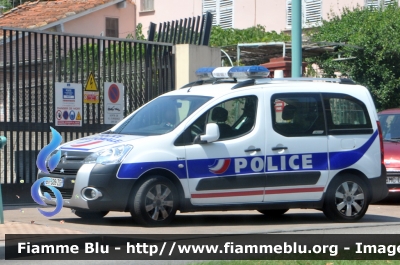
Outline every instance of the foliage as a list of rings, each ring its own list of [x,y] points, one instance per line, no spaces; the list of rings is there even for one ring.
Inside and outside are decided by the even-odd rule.
[[[31,0],[0,0],[0,6],[2,6],[4,7],[3,12],[4,13],[17,6],[26,3],[24,2],[28,2]]]
[[[9,2],[11,1],[5,0],[0,0],[0,6],[4,7],[3,12],[4,13],[11,9],[12,7],[12,3]]]
[[[78,66],[78,72],[82,70],[83,67],[83,73],[95,72],[94,66],[100,65],[99,64],[100,57],[104,57],[101,62],[106,66],[114,65],[118,66],[121,63],[128,62],[132,60],[136,61],[144,58],[145,48],[144,44],[133,45],[129,43],[119,42],[113,42],[107,43],[106,41],[106,47],[102,48],[101,49],[97,43],[90,43],[84,44],[77,48],[69,50],[66,58],[61,58],[62,62],[64,59],[66,63],[60,62],[61,66],[65,64],[67,73],[77,64]],[[142,24],[139,23],[136,28],[135,32],[135,36],[131,33],[127,35],[127,39],[145,40],[144,34],[142,32]],[[76,58],[78,58],[79,62],[76,62]]]
[[[290,41],[290,36],[286,34],[282,33],[278,34],[278,33],[274,31],[270,32],[266,32],[264,26],[258,25],[256,27],[252,27],[244,29],[223,29],[219,26],[213,26],[212,29],[210,39],[210,45],[213,47],[220,47],[232,45],[236,45],[239,43],[270,42],[273,41]]]
[[[143,29],[142,29],[143,27],[141,23],[138,23],[135,30],[135,36],[131,33],[128,34],[126,38],[128,39],[145,40],[146,40],[146,39],[143,33]]]
[[[348,76],[356,82],[368,87],[376,101],[378,109],[383,109],[400,106],[400,41],[400,8],[396,5],[391,5],[383,9],[383,8],[376,9],[357,7],[351,10],[347,8],[344,9],[340,16],[333,14],[331,20],[323,22],[322,26],[314,31],[310,33],[310,41],[316,41],[335,42],[346,44],[346,46],[338,46],[337,53],[333,54],[326,54],[320,57],[312,58],[307,59],[309,63],[316,63],[322,69],[325,77],[332,77],[336,71],[341,72],[343,76]],[[339,55],[343,58],[354,58],[347,60],[333,60],[335,56],[337,59]]]

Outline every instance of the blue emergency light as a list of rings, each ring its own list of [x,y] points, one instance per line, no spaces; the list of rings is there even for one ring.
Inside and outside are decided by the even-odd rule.
[[[266,67],[262,66],[254,65],[256,66],[246,66],[224,67],[203,67],[198,69],[195,73],[198,78],[202,80],[219,79],[223,78],[238,79],[248,79],[265,78],[269,76],[270,71]]]
[[[198,78],[204,80],[212,79],[214,78],[212,74],[212,73],[216,67],[201,67],[203,68],[199,68],[195,73]]]

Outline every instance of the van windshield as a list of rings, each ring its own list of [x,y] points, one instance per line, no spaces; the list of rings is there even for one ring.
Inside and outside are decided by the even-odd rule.
[[[157,98],[146,105],[120,125],[113,133],[133,135],[140,135],[144,136],[153,135],[159,135],[167,133],[173,130],[183,121],[196,110],[205,103],[211,99],[211,97],[199,96],[194,96],[179,95],[175,96],[163,96]]]

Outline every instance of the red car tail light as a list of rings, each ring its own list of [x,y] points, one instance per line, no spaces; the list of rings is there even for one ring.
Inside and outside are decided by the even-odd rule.
[[[383,139],[383,135],[380,123],[381,122],[377,121],[377,125],[378,129],[380,142],[381,158],[381,163],[384,164],[384,150]]]

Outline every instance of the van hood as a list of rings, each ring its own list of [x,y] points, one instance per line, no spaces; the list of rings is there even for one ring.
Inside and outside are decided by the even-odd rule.
[[[129,135],[113,134],[97,134],[75,140],[64,144],[60,146],[60,150],[65,150],[88,151],[95,151],[95,149],[103,148],[104,147],[122,143],[130,141],[140,139],[146,136]]]
[[[400,170],[400,142],[393,142],[385,141],[384,144],[384,159],[385,165],[388,170],[392,169],[396,170]]]

